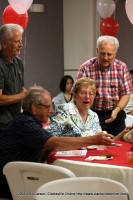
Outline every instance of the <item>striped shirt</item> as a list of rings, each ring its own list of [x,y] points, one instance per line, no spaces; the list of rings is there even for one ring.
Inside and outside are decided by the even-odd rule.
[[[111,66],[106,70],[105,70],[98,65],[97,58],[95,57],[83,63],[80,67],[76,77],[78,79],[82,77],[88,77],[96,80],[96,89],[97,87],[96,95],[92,108],[95,110],[112,110],[116,106],[119,101],[121,97],[121,96],[126,95],[133,93],[132,83],[130,74],[126,65],[126,64],[121,61],[117,59],[114,59]]]

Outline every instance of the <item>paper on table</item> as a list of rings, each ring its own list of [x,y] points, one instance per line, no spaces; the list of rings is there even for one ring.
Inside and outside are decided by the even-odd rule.
[[[89,146],[85,147],[88,149],[97,149],[98,145],[91,145]]]
[[[75,157],[81,157],[86,156],[87,150],[70,150],[68,151],[57,151],[55,155],[56,156],[63,156],[70,157],[75,156],[73,157],[77,156]]]
[[[99,160],[108,160],[113,159],[113,157],[107,158],[109,157],[103,156],[90,156],[85,159],[86,161]]]
[[[108,147],[118,146],[122,146],[122,144],[112,143],[112,145]]]
[[[97,145],[93,145],[85,147],[88,149],[91,149],[104,150],[108,147],[113,147],[122,146],[122,144],[112,143],[112,145],[111,146]]]

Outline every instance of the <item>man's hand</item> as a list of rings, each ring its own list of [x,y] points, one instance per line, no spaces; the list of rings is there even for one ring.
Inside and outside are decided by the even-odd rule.
[[[22,88],[21,93],[23,93],[23,99],[25,97],[27,93],[27,89],[23,87]]]
[[[109,123],[113,122],[116,118],[119,112],[115,109],[114,109],[111,114],[110,118],[106,120],[105,119],[105,123]]]
[[[114,142],[113,137],[114,139],[114,136],[110,134],[102,132],[98,133],[96,135],[92,136],[93,138],[93,142],[92,140],[93,144],[98,145],[105,145],[109,146]]]

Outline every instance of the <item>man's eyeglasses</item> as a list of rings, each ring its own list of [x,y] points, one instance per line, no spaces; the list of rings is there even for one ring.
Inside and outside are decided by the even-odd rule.
[[[47,109],[52,110],[53,109],[52,105],[39,104],[35,104],[38,106],[41,106],[46,108]]]
[[[94,98],[95,94],[92,92],[85,91],[81,90],[79,93],[81,96],[86,97],[84,96],[89,96],[90,98]]]

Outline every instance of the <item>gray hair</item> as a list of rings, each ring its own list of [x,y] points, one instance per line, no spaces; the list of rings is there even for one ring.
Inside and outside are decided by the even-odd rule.
[[[33,104],[40,105],[38,104],[42,104],[46,103],[44,101],[44,97],[41,95],[43,94],[51,96],[49,92],[41,87],[40,86],[38,87],[33,87],[30,89],[25,97],[22,102],[22,107],[23,111],[25,111],[31,113],[31,105]]]
[[[11,39],[13,35],[13,31],[18,31],[22,33],[23,33],[24,30],[23,29],[20,25],[16,24],[5,24],[1,26],[0,31],[0,50],[2,45],[2,44],[4,40],[6,40]]]
[[[116,52],[119,47],[119,42],[117,38],[116,37],[104,35],[105,36],[100,36],[97,41],[97,46],[98,50],[99,48],[103,43],[112,44],[116,47],[115,48]]]

